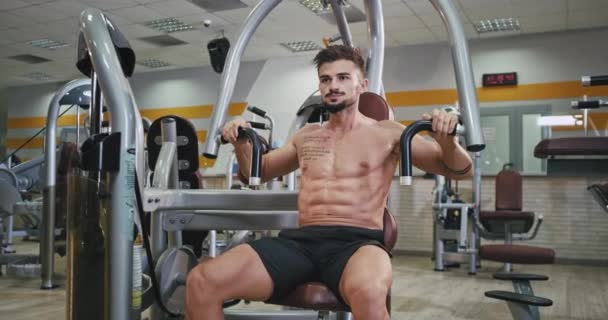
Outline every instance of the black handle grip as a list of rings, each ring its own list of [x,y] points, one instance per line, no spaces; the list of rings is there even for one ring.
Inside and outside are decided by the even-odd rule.
[[[249,106],[248,105],[247,110],[259,116],[264,117],[265,117],[266,113],[267,112],[255,106]]]
[[[256,132],[251,128],[244,128],[240,127],[239,130],[239,138],[245,137],[249,139],[249,140],[252,145],[252,153],[250,177],[250,181],[252,180],[251,178],[259,178],[261,177],[262,151],[262,144],[260,138]]]
[[[401,177],[405,178],[412,176],[412,164],[411,143],[415,135],[420,132],[425,131],[433,131],[432,121],[428,120],[420,120],[414,122],[408,126],[403,132],[400,139],[401,155],[401,162],[400,166],[401,172]],[[457,125],[449,135],[456,135],[458,130],[458,126]],[[411,184],[409,183],[403,183],[406,184]]]
[[[432,131],[432,121],[426,120],[420,120],[414,122],[408,126],[403,132],[400,139],[401,155],[401,177],[412,177],[411,150],[411,143],[413,138],[416,134],[423,131]]]
[[[254,178],[261,179],[261,167],[263,151],[263,145],[260,138],[256,132],[251,128],[247,128],[239,127],[238,132],[238,139],[245,138],[249,140],[252,145],[252,155],[251,164],[250,179]],[[229,142],[225,140],[220,134],[220,143],[225,144]]]
[[[266,124],[261,122],[249,121],[248,122],[252,128],[260,129],[264,129],[264,130],[268,129]]]
[[[600,108],[600,101],[598,100],[590,100],[586,101],[577,101],[573,102],[572,107],[572,108],[577,109],[595,109]]]
[[[586,76],[582,78],[582,82],[583,86],[593,86],[608,85],[608,75],[601,75],[597,76]]]

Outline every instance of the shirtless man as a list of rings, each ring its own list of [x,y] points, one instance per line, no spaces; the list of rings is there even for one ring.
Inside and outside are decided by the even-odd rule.
[[[223,319],[222,303],[226,300],[238,298],[256,301],[264,301],[284,295],[303,282],[320,281],[326,284],[340,299],[351,307],[355,319],[366,320],[389,319],[386,303],[386,297],[392,282],[392,269],[389,255],[383,245],[383,215],[389,189],[400,155],[399,140],[405,126],[390,120],[378,122],[365,116],[358,111],[359,95],[367,90],[368,81],[364,75],[363,61],[358,51],[345,46],[332,46],[319,52],[314,60],[318,71],[320,93],[325,107],[330,113],[329,121],[322,125],[312,124],[302,128],[282,147],[262,156],[262,180],[265,181],[301,168],[301,176],[298,203],[300,228],[282,231],[277,238],[267,238],[240,245],[217,257],[199,264],[188,274],[186,294],[187,320],[204,320]],[[434,141],[415,136],[412,147],[413,164],[422,170],[458,179],[470,178],[472,163],[466,151],[459,146],[455,137],[448,135],[457,123],[457,117],[435,109],[431,115],[426,114],[422,117],[433,121]],[[251,146],[243,139],[237,140],[238,126],[249,126],[242,118],[226,123],[222,131],[223,137],[234,145],[240,169],[244,173],[249,173]]]

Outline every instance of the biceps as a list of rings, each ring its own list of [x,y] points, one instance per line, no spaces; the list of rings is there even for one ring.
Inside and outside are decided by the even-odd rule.
[[[297,169],[299,164],[298,161],[296,149],[293,145],[289,146],[289,145],[272,151],[264,156],[262,160],[262,175],[268,178],[272,178],[278,176],[286,174]]]
[[[441,155],[441,149],[436,142],[432,140],[428,140],[418,136],[415,136],[412,145],[412,161],[413,165],[422,170],[426,172],[437,173],[442,171],[438,160],[440,159]]]

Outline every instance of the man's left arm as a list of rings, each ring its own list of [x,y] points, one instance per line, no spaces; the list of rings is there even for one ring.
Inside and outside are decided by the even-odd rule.
[[[426,139],[418,135],[414,136],[412,143],[412,164],[418,168],[426,172],[437,174],[456,180],[466,179],[472,177],[473,173],[472,161],[466,150],[459,145],[457,137],[450,135],[458,123],[458,118],[456,114],[451,114],[441,110],[435,109],[432,114],[423,114],[423,120],[432,120],[433,126],[433,133],[430,134],[434,139]],[[400,153],[399,145],[398,141],[405,127],[399,123],[390,121],[392,122],[391,126],[395,132],[395,138],[397,142],[396,152]]]
[[[433,169],[428,171],[434,173],[442,175],[452,179],[464,179],[472,177],[473,174],[472,161],[469,155],[459,143],[457,136],[450,135],[458,124],[458,114],[453,112],[449,113],[443,110],[436,109],[430,114],[423,114],[423,120],[432,120],[433,132],[431,135],[435,140],[427,142],[435,142],[439,148],[433,148],[435,151],[429,153],[434,154]],[[421,150],[422,156],[424,156],[425,150]],[[423,148],[431,151],[431,148]]]
[[[436,142],[440,148],[440,154],[437,161],[439,166],[433,172],[456,180],[470,178],[473,174],[472,161],[468,153],[459,145],[457,137],[449,136],[445,137],[436,138]]]

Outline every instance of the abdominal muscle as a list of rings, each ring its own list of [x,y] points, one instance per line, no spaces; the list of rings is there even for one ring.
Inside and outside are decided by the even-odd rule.
[[[299,226],[318,225],[341,225],[377,229],[383,229],[383,215],[391,180],[397,163],[396,157],[391,156],[392,148],[389,144],[383,145],[372,144],[378,137],[374,137],[374,132],[364,129],[337,139],[322,130],[316,131],[326,139],[319,139],[319,134],[310,135],[295,143],[298,150],[301,172],[300,190],[298,202],[299,210]]]

